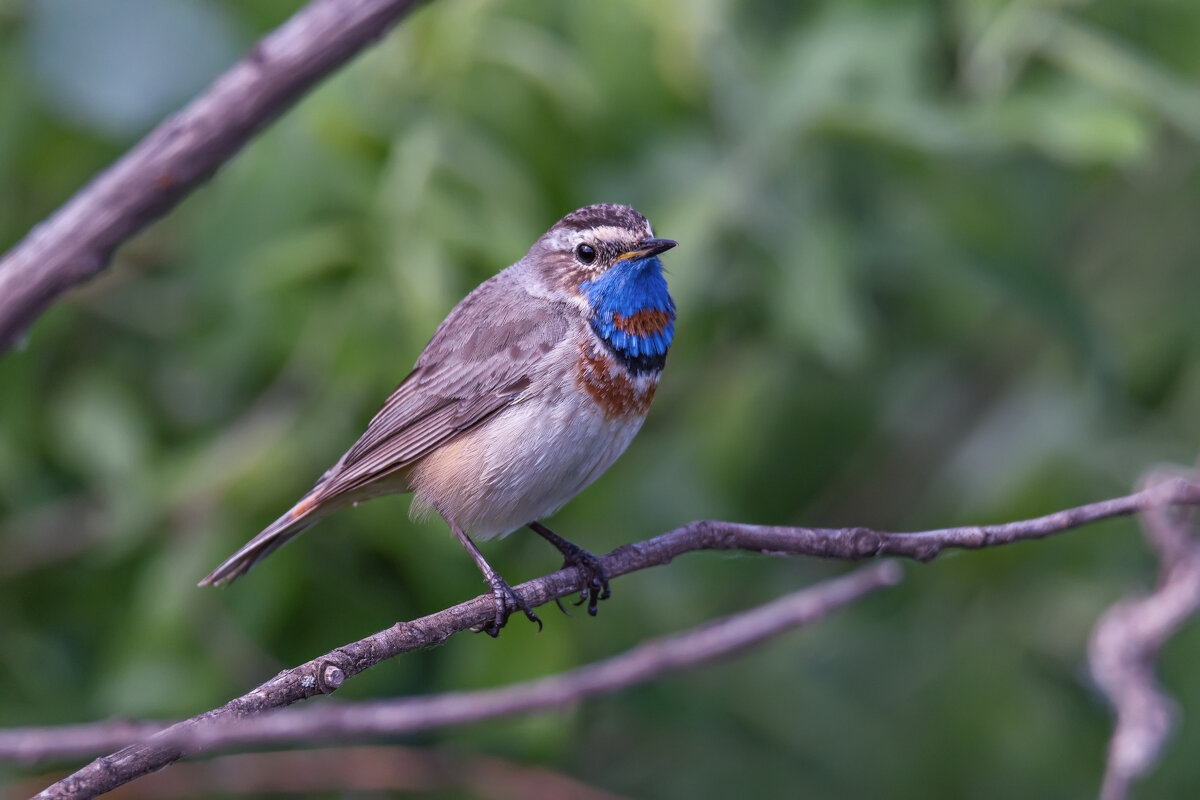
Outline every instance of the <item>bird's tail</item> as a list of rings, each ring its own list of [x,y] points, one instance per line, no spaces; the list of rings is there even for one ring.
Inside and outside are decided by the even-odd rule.
[[[276,550],[308,529],[332,510],[322,503],[319,486],[304,497],[291,509],[248,542],[200,582],[198,586],[214,586],[230,582],[249,571],[254,565]]]

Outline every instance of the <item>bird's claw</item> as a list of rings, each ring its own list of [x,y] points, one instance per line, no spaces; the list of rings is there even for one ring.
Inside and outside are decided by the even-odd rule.
[[[607,573],[598,557],[570,541],[559,536],[537,521],[529,523],[529,527],[557,548],[564,557],[563,568],[574,567],[578,571],[583,584],[583,588],[575,605],[580,605],[586,602],[589,615],[596,616],[599,600],[608,599],[611,595]],[[559,608],[570,617],[569,612],[558,602]]]
[[[499,575],[493,574],[488,579],[492,589],[495,608],[495,617],[489,625],[471,628],[472,632],[483,632],[494,638],[498,637],[500,629],[504,627],[509,617],[514,610],[520,609],[530,621],[536,623],[540,633],[543,626],[542,622],[526,600],[518,593]],[[509,601],[512,601],[513,608],[509,609]]]
[[[578,606],[586,602],[589,615],[595,616],[599,600],[608,599],[611,595],[607,573],[598,557],[585,549],[564,540],[566,546],[560,549],[564,556],[563,569],[573,567],[578,571],[584,585],[579,597],[573,605]]]

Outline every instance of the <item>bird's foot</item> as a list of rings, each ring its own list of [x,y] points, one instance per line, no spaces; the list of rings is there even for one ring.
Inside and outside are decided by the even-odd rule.
[[[494,638],[498,636],[501,628],[503,628],[512,612],[517,609],[522,610],[529,620],[537,624],[539,633],[542,629],[542,622],[525,599],[510,586],[504,579],[494,572],[486,577],[492,589],[495,607],[495,616],[491,624],[471,629],[475,632],[484,632]],[[513,608],[508,608],[511,600]]]
[[[608,576],[599,558],[585,549],[559,536],[539,523],[535,522],[528,526],[557,548],[564,557],[563,568],[574,567],[578,570],[584,585],[579,598],[574,605],[578,606],[586,602],[589,615],[596,616],[599,600],[608,599],[611,595]]]

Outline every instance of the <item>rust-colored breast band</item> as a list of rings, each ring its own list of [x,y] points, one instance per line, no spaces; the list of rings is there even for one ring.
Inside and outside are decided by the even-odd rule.
[[[656,382],[650,382],[643,388],[622,368],[617,365],[604,353],[595,353],[589,347],[581,346],[577,372],[577,382],[601,408],[607,418],[614,419],[645,416],[655,393]]]

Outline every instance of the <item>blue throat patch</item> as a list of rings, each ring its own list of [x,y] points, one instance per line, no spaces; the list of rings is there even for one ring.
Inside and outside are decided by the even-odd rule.
[[[593,311],[591,326],[608,348],[635,374],[660,370],[665,363],[666,354],[673,338],[675,307],[667,286],[658,256],[644,259],[619,261],[595,279],[581,283],[580,289]],[[623,329],[621,323],[639,314],[648,315],[662,319],[665,313],[666,324],[655,329],[650,325],[642,335]]]

